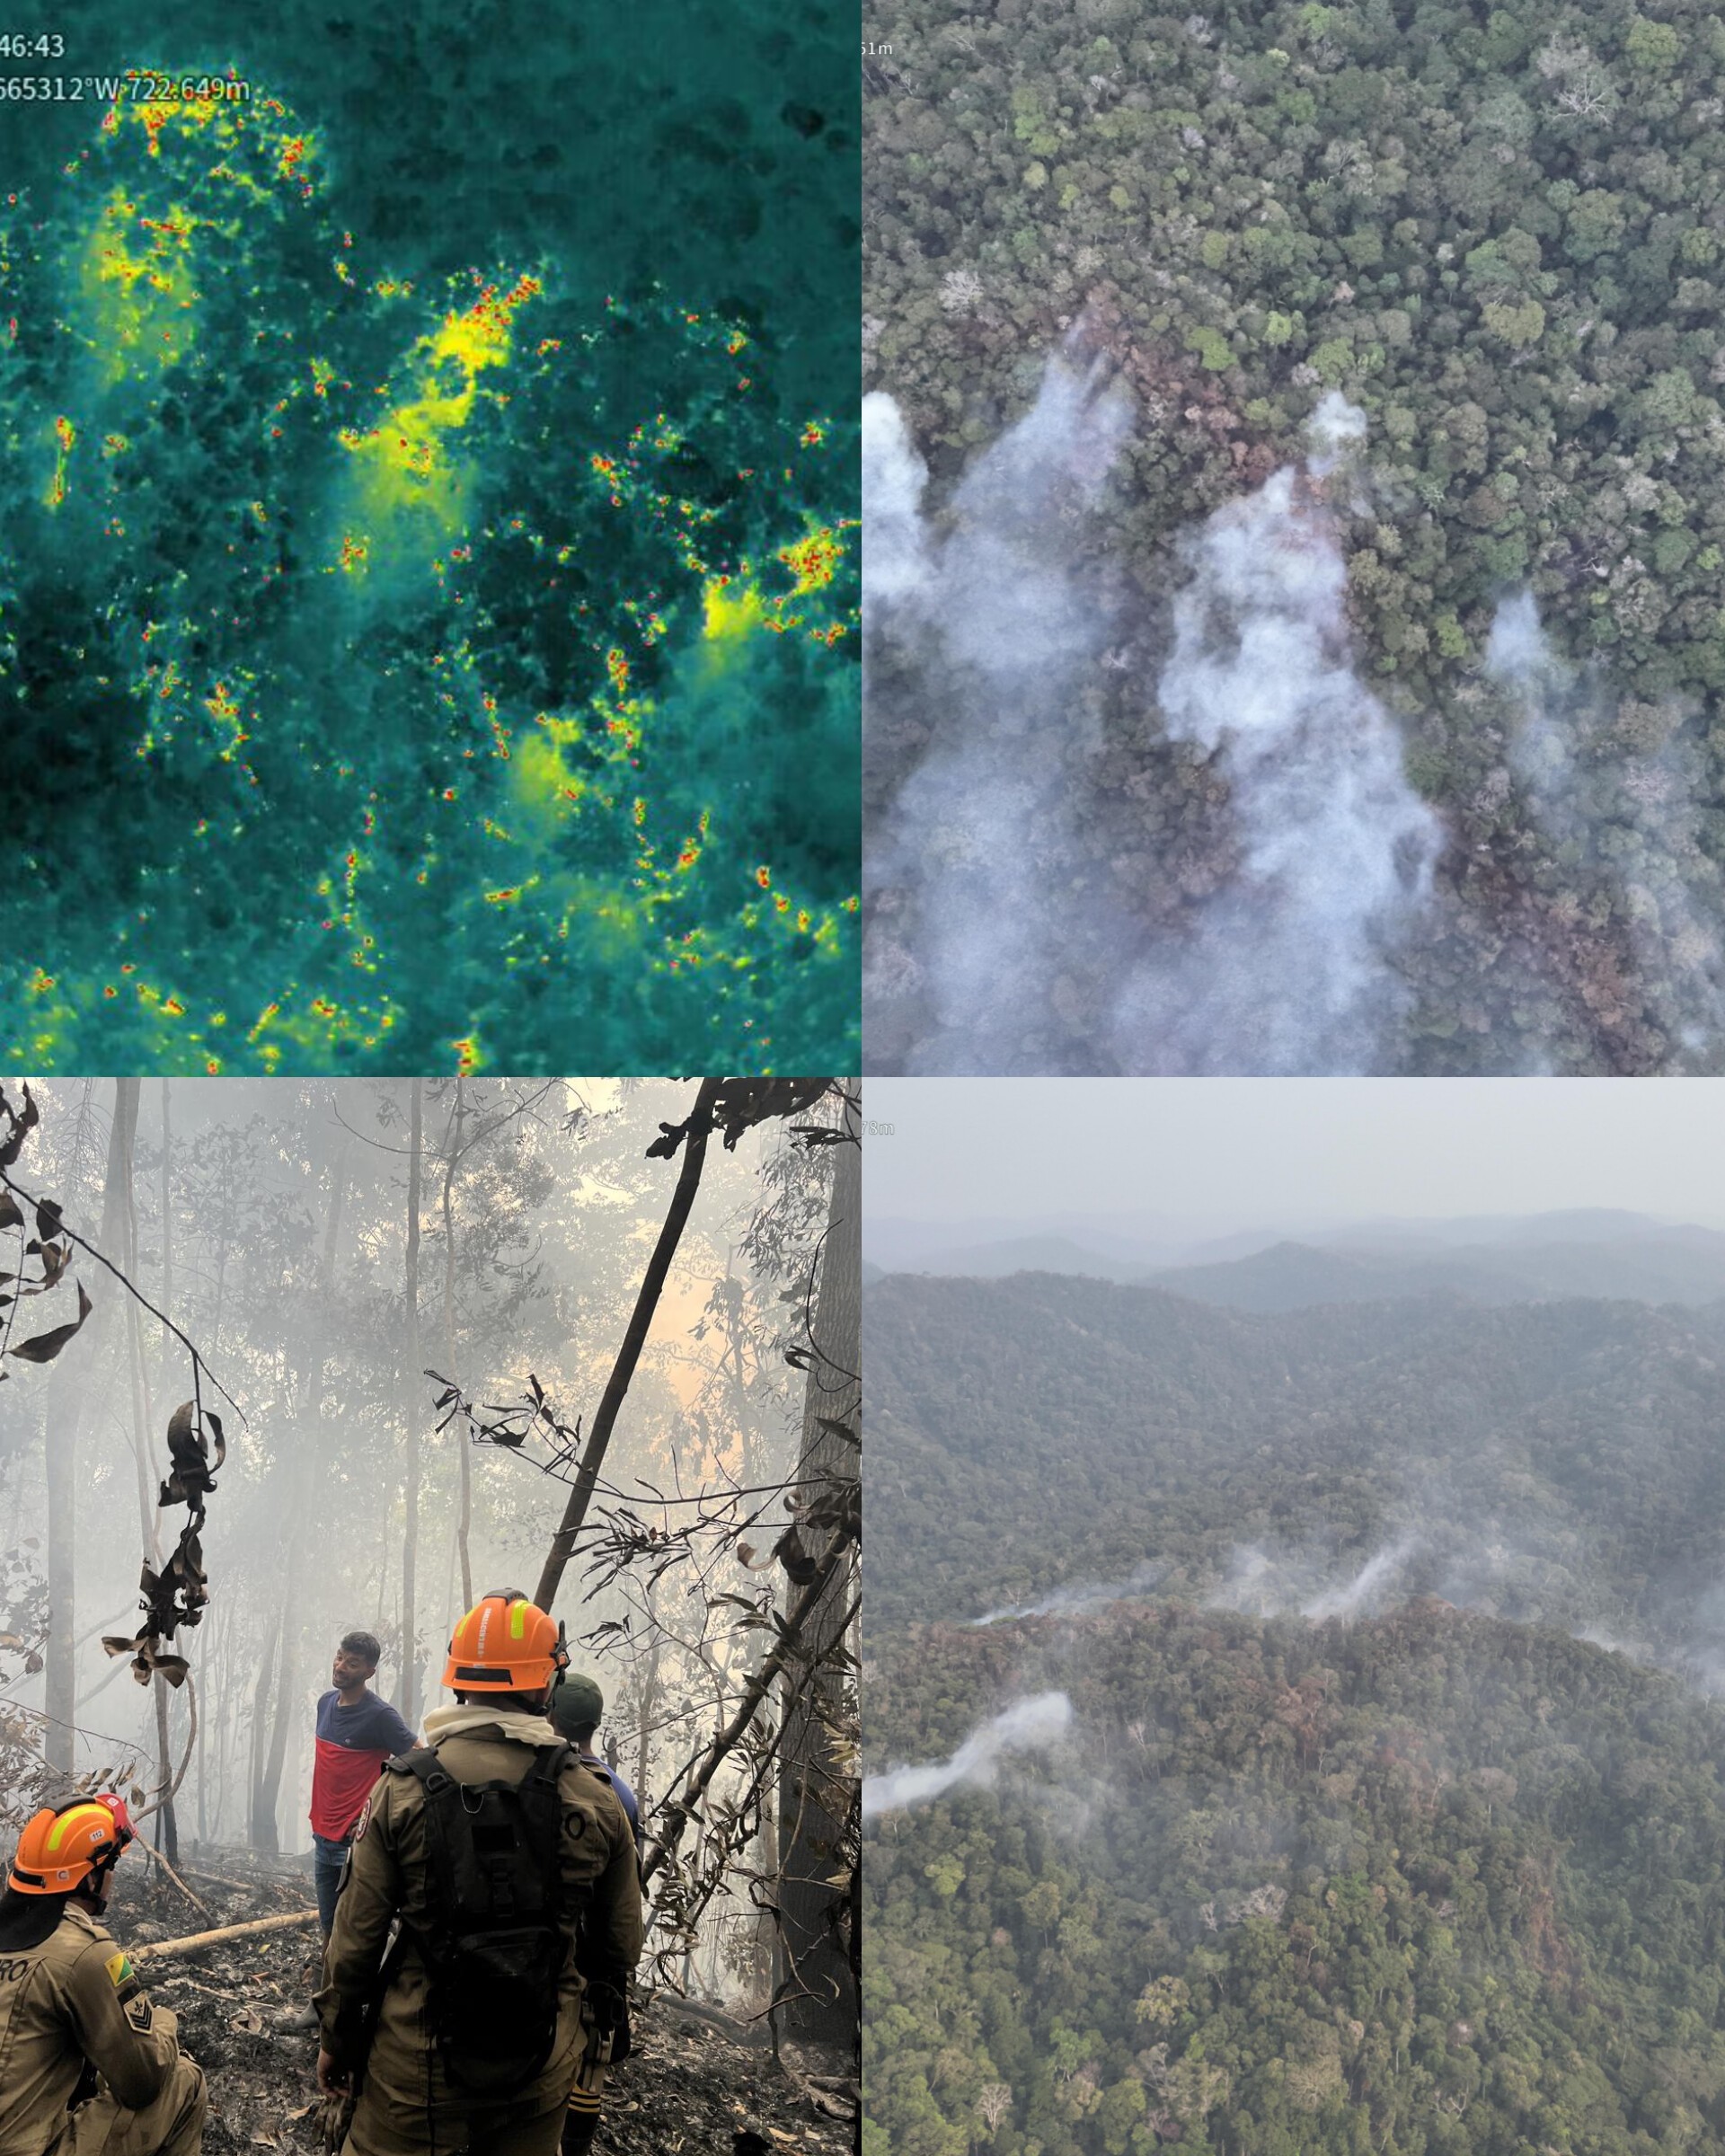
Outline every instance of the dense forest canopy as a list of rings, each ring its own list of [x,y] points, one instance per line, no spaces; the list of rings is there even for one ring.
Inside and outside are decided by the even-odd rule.
[[[883,1646],[869,1669],[871,1722],[918,1756],[951,1750],[979,1708],[1052,1681],[1070,1688],[1075,1725],[1057,1752],[1012,1761],[996,1784],[880,1820],[868,1837],[870,2156],[1520,2156],[1544,2150],[1606,2156],[1712,2147],[1725,2123],[1719,1963],[1725,1937],[1725,1720],[1665,1679],[1562,1636],[1424,1604],[1370,1623],[1312,1627],[1133,1604],[1101,1617],[983,1633],[918,1629]]]
[[[1714,10],[1683,0],[1617,10],[1546,0],[1508,6],[1259,0],[1181,15],[1108,0],[904,0],[873,20],[867,100],[865,385],[889,393],[929,473],[931,531],[1024,418],[1057,348],[1098,366],[1132,417],[1106,484],[1049,517],[1035,580],[1079,594],[1089,648],[1063,676],[1045,650],[1048,813],[1026,820],[1028,904],[1064,909],[1050,985],[978,1068],[1245,1068],[1266,1051],[1235,1014],[1195,1043],[1153,997],[1137,1028],[1119,1001],[1132,959],[1187,951],[1257,868],[1252,778],[1238,749],[1182,715],[1181,593],[1206,578],[1226,531],[1335,552],[1346,621],[1278,593],[1251,600],[1287,625],[1298,612],[1354,686],[1390,715],[1405,772],[1441,838],[1429,886],[1372,913],[1367,947],[1386,976],[1376,1041],[1341,1035],[1288,1051],[1352,1058],[1326,1065],[1429,1072],[1707,1070],[1720,1065],[1725,555],[1721,496],[1725,39]],[[964,667],[949,641],[940,659],[888,645],[876,672],[868,800],[881,857],[871,969],[880,1067],[916,1068],[952,1020],[918,865],[893,861],[913,773],[965,703]],[[1341,469],[1315,461],[1294,482],[1291,522],[1268,515],[1278,470],[1307,464],[1314,414],[1346,407],[1359,423]],[[1297,757],[1314,755],[1311,710],[1287,719]],[[1375,827],[1414,831],[1385,791]],[[1076,457],[1099,452],[1095,424],[1063,437]],[[1308,841],[1329,826],[1301,807]]]
[[[1447,1295],[1253,1313],[1098,1278],[1024,1274],[996,1281],[886,1275],[866,1292],[873,1550],[867,1634],[870,2156],[1626,2156],[1712,2146],[1725,2127],[1719,1959],[1725,1930],[1725,1714],[1718,1703],[1725,1504],[1717,1436],[1725,1403],[1725,1311],[1572,1300],[1486,1307]]]

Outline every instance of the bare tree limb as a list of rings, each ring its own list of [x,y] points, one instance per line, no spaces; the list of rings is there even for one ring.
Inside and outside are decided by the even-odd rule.
[[[616,1418],[625,1397],[699,1186],[716,1100],[724,1081],[712,1077],[703,1080],[686,1125],[683,1164],[666,1220],[642,1279],[630,1322],[587,1439],[579,1472],[533,1598],[540,1609],[551,1610],[585,1516]]]
[[[181,1957],[235,1939],[310,1927],[319,1922],[319,1913],[314,1907],[302,1911],[261,1918],[160,1942],[138,1943],[128,1949],[133,1959]]]
[[[847,1561],[851,1544],[841,1535],[833,1542],[792,1612],[785,1618],[778,1644],[747,1683],[732,1719],[712,1740],[694,1769],[683,1796],[667,1801],[662,1809],[665,1823],[643,1866],[643,1883],[650,1881],[674,1854],[691,1815],[721,1765],[743,1736],[774,1681],[785,1668],[798,1645],[803,1624],[814,1613],[827,1585]]]

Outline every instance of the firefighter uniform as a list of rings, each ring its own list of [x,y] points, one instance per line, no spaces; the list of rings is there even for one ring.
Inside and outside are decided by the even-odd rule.
[[[585,2047],[570,2096],[562,2143],[563,2156],[586,2156],[600,2121],[607,2072],[614,2059],[628,2055],[619,2046],[627,2039],[625,2019],[608,2027],[598,2026],[589,1993]],[[590,1675],[568,1675],[553,1695],[548,1719],[576,1747],[584,1765],[615,1792],[628,1816],[639,1850],[641,1836],[638,1800],[620,1774],[587,1749],[586,1740],[604,1718],[603,1691]]]
[[[68,1900],[56,1927],[39,1945],[0,1948],[0,2156],[198,2156],[208,2100],[202,2072],[178,2047],[174,2013],[149,2003],[128,1959],[93,1910]],[[100,2078],[95,2093],[74,2110],[69,2107],[88,2063]]]
[[[323,2046],[341,2074],[365,2061],[343,2156],[419,2156],[465,2148],[473,2156],[555,2156],[570,2094],[588,2043],[582,2011],[585,1982],[576,1965],[579,1920],[584,1966],[606,1968],[619,1986],[632,1974],[641,1943],[641,1902],[633,1839],[626,1815],[613,1790],[571,1758],[560,1772],[562,1875],[569,1916],[554,2044],[541,2072],[503,2104],[452,2087],[427,2024],[428,1975],[414,1940],[430,1918],[430,1863],[424,1786],[411,1773],[386,1772],[376,1785],[355,1831],[317,1996]],[[475,1702],[434,1710],[424,1718],[427,1740],[442,1768],[458,1783],[524,1780],[538,1753],[564,1742],[546,1719]],[[399,1915],[403,1927],[367,2052],[365,2028],[393,1920]]]

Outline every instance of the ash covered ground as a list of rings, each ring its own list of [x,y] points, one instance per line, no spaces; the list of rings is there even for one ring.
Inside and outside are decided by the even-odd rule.
[[[155,1865],[126,1863],[118,1878],[108,1922],[120,1945],[137,1952],[138,1971],[152,1998],[176,2011],[181,2043],[206,2072],[211,2100],[203,2146],[212,2156],[265,2149],[318,2151],[322,2148],[315,2036],[282,2028],[315,1990],[321,1949],[315,1926],[225,1941],[188,1956],[158,1960],[142,1948],[198,1932],[312,1906],[309,1859],[268,1859],[229,1849],[186,1855],[177,1869],[198,1907]],[[836,2156],[852,2143],[851,2110],[843,2092],[811,2084],[846,2081],[852,2062],[783,2046],[788,2072],[775,2063],[765,2024],[752,2025],[717,2008],[663,1993],[638,1996],[633,2015],[634,2054],[613,2076],[596,2147],[638,2156],[731,2151],[740,2132],[750,2150]]]

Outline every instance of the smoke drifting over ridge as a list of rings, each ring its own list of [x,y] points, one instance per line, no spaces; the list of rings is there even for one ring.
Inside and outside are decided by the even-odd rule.
[[[1098,862],[1102,668],[1130,663],[1109,641],[1127,628],[1121,597],[1074,565],[1075,542],[1126,437],[1130,408],[1097,369],[1055,359],[1031,413],[985,453],[958,488],[944,536],[922,521],[925,471],[889,396],[864,399],[865,599],[870,667],[864,1005],[873,1068],[958,1073],[1049,1068],[1178,1074],[1374,1071],[1393,1060],[1384,1036],[1400,1001],[1386,952],[1424,896],[1439,841],[1435,821],[1408,787],[1389,715],[1351,672],[1344,616],[1345,568],[1324,500],[1366,429],[1364,415],[1331,393],[1314,414],[1306,470],[1282,469],[1252,497],[1225,505],[1184,546],[1193,579],[1174,602],[1174,645],[1154,691],[1167,738],[1198,749],[1229,788],[1234,865],[1171,935],[1151,930]]]
[[[1117,1601],[1147,1594],[1154,1588],[1167,1568],[1162,1564],[1147,1561],[1141,1563],[1124,1579],[1108,1582],[1078,1583],[1064,1586],[1031,1603],[996,1607],[970,1621],[974,1629],[1022,1618],[1058,1613],[1083,1614]]]
[[[1508,760],[1541,827],[1553,841],[1582,853],[1599,853],[1614,913],[1627,922],[1625,941],[1651,1010],[1684,1052],[1714,1060],[1725,1036],[1725,956],[1718,923],[1725,911],[1725,876],[1700,843],[1700,806],[1707,789],[1696,749],[1680,732],[1685,711],[1677,698],[1660,704],[1616,701],[1601,680],[1568,667],[1550,647],[1532,591],[1524,589],[1499,601],[1488,641],[1483,670],[1516,713]]]
[[[1008,1753],[1054,1750],[1066,1736],[1074,1719],[1071,1701],[1065,1692],[1050,1691],[1019,1701],[975,1730],[945,1763],[922,1766],[901,1766],[863,1779],[862,1806],[865,1819],[932,1800],[960,1783],[987,1784],[993,1781],[1000,1759]]]

